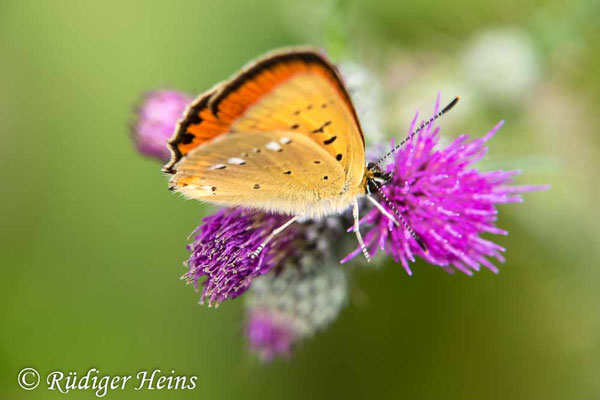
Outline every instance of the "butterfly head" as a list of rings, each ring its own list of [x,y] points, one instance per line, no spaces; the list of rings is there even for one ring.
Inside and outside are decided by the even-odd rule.
[[[365,175],[366,179],[366,188],[367,193],[372,193],[377,192],[377,186],[381,187],[382,186],[390,182],[392,178],[392,172],[383,172],[379,166],[375,163],[371,162],[366,165],[367,170]]]

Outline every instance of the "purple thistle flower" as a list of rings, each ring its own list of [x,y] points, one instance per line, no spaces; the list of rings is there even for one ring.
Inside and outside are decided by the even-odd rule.
[[[360,221],[371,225],[365,236],[365,242],[371,254],[375,254],[378,248],[391,255],[396,262],[401,262],[408,274],[412,274],[408,261],[415,261],[415,256],[420,256],[428,262],[442,267],[450,273],[454,268],[468,275],[472,275],[472,270],[479,271],[481,265],[497,273],[497,268],[489,259],[504,261],[502,254],[504,248],[479,236],[484,233],[507,235],[506,231],[494,226],[497,219],[496,204],[521,202],[520,193],[545,190],[548,186],[512,186],[513,178],[519,171],[500,171],[482,172],[470,167],[484,156],[487,150],[486,143],[502,125],[503,120],[482,138],[470,140],[469,135],[461,135],[443,150],[434,149],[439,141],[439,128],[427,127],[395,154],[395,158],[386,171],[393,173],[392,181],[381,188],[394,206],[427,246],[428,252],[424,252],[403,226],[396,226],[376,208],[371,209]],[[356,249],[341,261],[345,262],[360,254],[360,249]],[[394,212],[379,194],[379,202],[394,216]],[[418,114],[411,123],[410,132],[414,130]],[[434,115],[439,111],[439,96],[435,106]]]
[[[138,108],[138,118],[133,130],[133,136],[137,149],[143,154],[157,158],[163,161],[170,159],[170,153],[167,147],[167,142],[172,136],[178,121],[182,116],[187,105],[193,99],[188,95],[181,92],[170,90],[158,90],[146,94]]]
[[[326,328],[335,320],[346,303],[348,288],[346,273],[347,269],[340,266],[333,252],[321,253],[324,257],[317,259],[309,252],[304,251],[302,255],[286,261],[282,268],[256,280],[245,297],[248,316],[246,334],[250,349],[257,353],[265,361],[270,361],[277,356],[289,357],[294,347],[301,341]]]
[[[249,347],[259,355],[262,360],[267,362],[272,360],[277,356],[289,357],[291,353],[293,344],[296,338],[291,326],[284,316],[277,313],[262,311],[264,312],[252,312],[249,317],[246,327],[245,334],[248,340]]]
[[[298,230],[293,225],[271,240],[256,259],[250,257],[251,253],[256,249],[273,230],[284,223],[288,217],[274,214],[269,214],[238,208],[222,209],[215,214],[203,219],[203,223],[191,235],[196,235],[192,243],[186,247],[192,253],[187,263],[190,270],[184,276],[198,290],[198,280],[203,277],[207,278],[203,283],[201,303],[208,299],[209,305],[218,304],[227,299],[238,297],[248,289],[253,279],[268,272],[283,259],[293,255],[295,248],[292,244],[298,236]]]

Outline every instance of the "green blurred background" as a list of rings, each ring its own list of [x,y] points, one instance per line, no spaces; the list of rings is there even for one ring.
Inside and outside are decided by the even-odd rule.
[[[94,366],[104,374],[125,375],[156,368],[199,377],[195,391],[112,391],[105,398],[290,399],[372,398],[387,399],[600,399],[600,318],[599,219],[600,138],[598,134],[600,98],[599,6],[597,2],[545,2],[528,0],[495,2],[430,0],[410,3],[379,0],[366,2],[198,1],[4,1],[0,3],[1,224],[2,300],[0,304],[0,399],[52,399],[66,396],[40,387],[27,393],[17,385],[17,374],[23,367],[36,367],[43,377],[52,370],[84,372]],[[300,346],[292,360],[264,365],[248,354],[243,336],[243,302],[231,301],[214,310],[196,305],[199,295],[181,281],[186,237],[210,209],[170,194],[157,162],[139,156],[130,143],[129,126],[134,120],[134,106],[144,91],[168,86],[196,94],[225,78],[250,59],[272,48],[309,42],[326,48],[335,59],[368,69],[381,89],[381,108],[373,111],[386,135],[403,135],[416,108],[428,113],[439,89],[446,99],[460,93],[462,104],[440,123],[446,139],[464,132],[481,135],[502,117],[508,122],[492,143],[484,168],[523,169],[517,183],[552,184],[548,192],[525,195],[525,204],[500,206],[499,226],[510,231],[509,237],[494,238],[509,251],[498,275],[485,270],[472,277],[452,275],[418,261],[411,278],[393,262],[378,270],[358,270],[353,274],[351,302],[330,328]],[[92,390],[68,393],[70,399],[94,398]],[[501,63],[500,71],[477,62],[486,59]]]

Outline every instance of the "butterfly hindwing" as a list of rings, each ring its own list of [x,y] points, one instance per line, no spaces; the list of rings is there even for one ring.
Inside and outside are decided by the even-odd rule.
[[[172,187],[188,197],[206,201],[225,206],[240,206],[296,215],[300,214],[318,216],[327,214],[339,208],[339,202],[345,201],[348,192],[345,182],[344,170],[337,161],[305,135],[295,132],[269,131],[271,132],[235,132],[220,136],[208,143],[190,152],[178,165],[177,171],[171,179]]]

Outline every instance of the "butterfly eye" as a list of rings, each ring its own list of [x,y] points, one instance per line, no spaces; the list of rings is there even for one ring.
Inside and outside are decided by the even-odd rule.
[[[377,186],[382,186],[390,182],[392,178],[392,172],[382,172],[376,163],[371,162],[367,164],[367,171],[369,172],[369,176],[367,179],[367,193],[373,193],[377,190]]]

